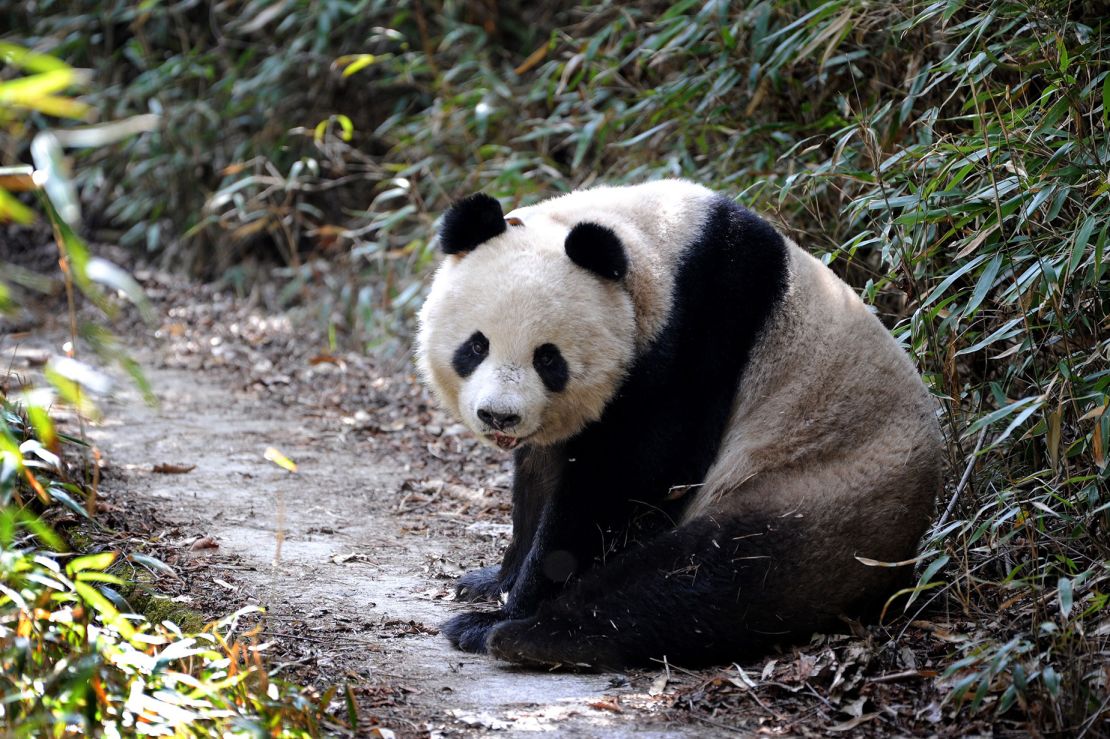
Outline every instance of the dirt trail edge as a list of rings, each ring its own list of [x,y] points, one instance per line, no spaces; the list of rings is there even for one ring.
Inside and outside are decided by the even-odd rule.
[[[359,676],[377,689],[378,705],[402,706],[382,711],[375,720],[401,734],[464,736],[496,732],[501,735],[556,731],[562,736],[660,736],[695,730],[699,736],[717,733],[712,726],[675,724],[660,714],[658,675],[567,674],[526,671],[453,650],[435,627],[463,606],[449,602],[450,582],[434,565],[459,556],[457,544],[412,529],[414,514],[398,512],[405,469],[320,413],[306,414],[273,396],[246,393],[230,373],[160,367],[155,357],[145,357],[148,377],[162,403],[156,409],[143,405],[136,392],[124,388],[108,406],[105,421],[91,435],[116,467],[107,484],[118,499],[144,502],[169,524],[163,538],[178,547],[189,572],[189,593],[178,600],[204,604],[199,609],[215,616],[247,603],[267,608],[265,639],[276,642],[278,655],[300,655],[320,683],[346,683]],[[263,457],[265,448],[273,446],[298,463],[293,475]],[[155,465],[196,465],[185,474],[157,474]],[[476,529],[474,540],[490,534]]]

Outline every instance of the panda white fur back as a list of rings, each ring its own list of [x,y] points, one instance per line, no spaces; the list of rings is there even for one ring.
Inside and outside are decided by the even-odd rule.
[[[687,665],[727,662],[833,625],[838,616],[872,613],[908,574],[909,568],[865,567],[856,556],[890,562],[910,558],[929,521],[941,474],[942,444],[932,402],[907,356],[859,298],[825,266],[735,203],[693,183],[670,180],[629,187],[607,187],[575,192],[505,215],[489,196],[471,196],[445,214],[439,238],[446,257],[422,311],[417,353],[421,372],[445,405],[485,441],[515,451],[513,538],[501,566],[469,573],[459,581],[460,598],[505,601],[500,610],[466,612],[444,625],[444,632],[458,647],[520,662],[617,667],[663,657]]]

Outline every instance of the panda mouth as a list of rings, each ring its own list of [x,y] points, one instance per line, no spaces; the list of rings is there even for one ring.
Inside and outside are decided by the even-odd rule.
[[[521,437],[516,437],[504,434],[495,431],[490,437],[500,449],[508,451],[516,448],[521,443],[522,439]]]

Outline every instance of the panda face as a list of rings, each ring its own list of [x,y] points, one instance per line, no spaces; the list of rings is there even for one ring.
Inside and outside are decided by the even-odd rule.
[[[445,405],[486,443],[508,450],[523,444],[549,445],[573,436],[598,417],[616,392],[633,357],[635,321],[631,297],[619,281],[602,278],[571,260],[565,249],[568,229],[555,223],[530,224],[513,227],[468,252],[448,257],[437,273],[421,314],[417,353],[421,372]]]

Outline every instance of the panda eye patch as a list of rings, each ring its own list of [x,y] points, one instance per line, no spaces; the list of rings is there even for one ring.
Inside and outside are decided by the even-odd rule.
[[[547,389],[552,392],[560,392],[565,389],[569,376],[569,368],[559,349],[553,344],[547,343],[535,348],[533,359],[533,366]]]
[[[467,377],[479,366],[488,354],[489,350],[489,341],[480,331],[476,331],[456,349],[452,358],[452,366],[460,377]]]

